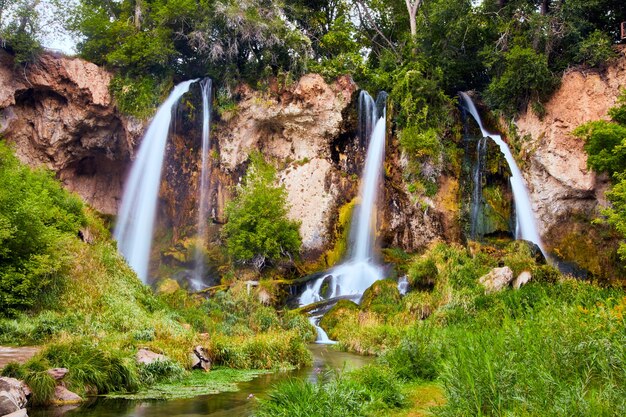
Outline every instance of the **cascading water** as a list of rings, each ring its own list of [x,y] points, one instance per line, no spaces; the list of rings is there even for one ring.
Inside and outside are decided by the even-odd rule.
[[[151,122],[139,148],[137,156],[131,168],[130,174],[125,187],[114,235],[118,243],[118,248],[133,269],[144,283],[147,281],[149,260],[161,173],[167,139],[170,129],[173,109],[180,99],[189,89],[190,85],[198,80],[190,80],[178,84],[170,94],[166,101],[162,104]]]
[[[326,274],[314,281],[307,284],[307,288],[300,297],[300,305],[306,305],[323,300],[321,290],[324,282],[329,283],[327,297],[331,298],[343,296],[352,296],[357,302],[367,288],[371,286],[375,281],[382,279],[382,268],[374,262],[374,254],[377,196],[382,178],[382,171],[385,149],[386,118],[384,108],[381,104],[386,98],[386,94],[382,93],[376,103],[366,92],[361,92],[359,109],[365,113],[360,115],[361,134],[366,134],[370,137],[360,191],[360,203],[357,209],[350,238],[352,250],[350,258],[345,262],[335,267]],[[311,317],[311,321],[318,329],[318,343],[332,343],[317,325],[318,317]],[[378,108],[384,109],[379,112]]]
[[[483,137],[478,140],[476,155],[477,153],[476,163],[473,169],[472,175],[473,183],[471,207],[470,237],[473,239],[477,239],[479,235],[478,226],[480,209],[482,202],[482,181],[484,169],[487,146],[487,137]]]
[[[212,80],[207,78],[201,82],[201,86],[203,109],[202,144],[201,171],[199,190],[199,200],[197,226],[197,243],[194,255],[194,269],[192,283],[197,290],[203,288],[203,280],[205,271],[204,246],[207,240],[207,217],[209,210],[208,192],[209,182],[209,166],[210,134],[211,112]]]
[[[515,207],[516,219],[516,239],[523,239],[535,243],[545,256],[545,251],[537,229],[529,195],[525,185],[523,177],[519,168],[508,146],[502,139],[500,135],[493,134],[485,130],[478,112],[471,98],[464,92],[459,93],[464,105],[478,124],[484,138],[490,137],[497,144],[504,155],[512,174],[510,178]]]

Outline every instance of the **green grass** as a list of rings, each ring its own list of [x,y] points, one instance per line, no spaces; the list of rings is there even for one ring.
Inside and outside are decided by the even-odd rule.
[[[443,391],[446,401],[433,401],[420,410],[404,407],[400,415],[477,416],[611,416],[626,415],[626,325],[623,314],[626,309],[626,294],[622,288],[605,287],[560,276],[552,267],[536,264],[531,253],[517,243],[503,249],[474,246],[471,251],[456,246],[436,245],[415,261],[419,269],[428,262],[429,290],[421,277],[408,295],[403,298],[401,310],[348,306],[337,306],[322,321],[344,349],[379,355],[376,366],[387,367],[406,389],[435,383]],[[507,289],[499,293],[487,294],[476,281],[493,266],[508,265],[517,273],[526,270],[531,271],[534,280],[518,290]]]

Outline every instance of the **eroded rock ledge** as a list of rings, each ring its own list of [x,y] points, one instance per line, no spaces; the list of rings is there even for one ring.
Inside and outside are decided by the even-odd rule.
[[[38,62],[23,69],[14,68],[12,57],[0,49],[0,132],[5,139],[16,144],[16,152],[21,161],[32,166],[44,166],[55,171],[66,187],[82,196],[88,203],[103,213],[112,214],[116,213],[124,175],[130,159],[132,149],[143,131],[143,123],[120,115],[113,104],[108,88],[111,76],[107,71],[81,59],[47,54],[42,55]]]

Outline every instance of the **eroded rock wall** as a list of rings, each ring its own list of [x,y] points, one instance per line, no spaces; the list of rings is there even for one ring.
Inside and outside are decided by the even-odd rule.
[[[5,139],[16,145],[16,152],[21,161],[32,166],[44,166],[55,171],[65,186],[80,195],[91,205],[103,213],[116,214],[125,173],[134,147],[143,131],[143,123],[120,115],[116,110],[108,89],[111,75],[97,66],[80,59],[45,54],[35,63],[24,69],[15,67],[11,56],[0,49],[0,132]]]
[[[565,248],[563,240],[575,239],[567,233],[587,235],[578,223],[587,222],[597,216],[599,208],[605,203],[604,193],[608,185],[606,176],[597,174],[587,168],[587,157],[583,147],[583,141],[573,136],[572,131],[581,124],[594,120],[609,119],[607,112],[615,103],[620,92],[626,85],[626,47],[619,49],[620,57],[604,70],[571,70],[564,75],[559,89],[545,105],[545,114],[541,119],[530,110],[516,120],[518,135],[522,140],[522,160],[526,163],[521,167],[524,171],[540,232],[550,250],[570,251],[573,244],[580,243],[581,237],[576,237],[577,242],[571,242]],[[579,249],[585,251],[597,245],[589,242]],[[572,252],[565,257],[576,256]]]

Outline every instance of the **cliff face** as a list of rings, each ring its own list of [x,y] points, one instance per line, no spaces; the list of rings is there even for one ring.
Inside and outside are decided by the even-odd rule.
[[[10,55],[0,49],[0,132],[5,139],[15,144],[18,157],[24,162],[32,166],[42,165],[55,171],[66,187],[82,196],[88,203],[103,213],[112,214],[116,213],[124,175],[130,159],[131,152],[143,129],[142,124],[117,113],[108,90],[110,74],[93,64],[77,59],[45,55],[35,64],[29,66],[25,69],[15,69]]]
[[[540,119],[530,110],[516,121],[518,134],[522,139],[522,159],[527,163],[523,168],[541,233],[550,249],[555,249],[566,257],[578,258],[585,255],[572,253],[574,242],[566,245],[564,241],[574,239],[579,242],[584,241],[580,235],[586,233],[582,224],[597,216],[598,210],[604,203],[604,192],[608,184],[605,176],[596,174],[587,168],[587,160],[582,141],[571,134],[574,129],[585,122],[608,118],[607,112],[615,103],[620,91],[626,84],[626,48],[621,48],[619,59],[601,71],[572,70],[564,75],[560,88],[545,105],[545,116]],[[584,251],[592,249],[593,243],[589,242],[577,250]],[[594,265],[597,273],[603,268],[599,265]]]
[[[273,80],[262,93],[243,85],[236,92],[238,100],[235,108],[224,112],[214,120],[212,129],[211,176],[211,234],[214,245],[219,243],[219,225],[225,221],[224,209],[245,171],[249,153],[257,149],[277,168],[279,181],[287,191],[290,217],[301,222],[304,258],[313,259],[332,246],[338,234],[339,209],[356,197],[366,150],[356,136],[357,117],[356,108],[357,87],[348,76],[327,84],[319,75],[307,75],[292,84],[284,86]],[[117,111],[108,89],[111,76],[107,71],[80,59],[45,54],[38,62],[23,69],[15,69],[10,55],[0,50],[0,132],[7,141],[14,143],[20,160],[32,166],[44,166],[54,171],[68,189],[76,192],[97,210],[106,214],[116,214],[122,195],[124,180],[147,123],[123,116]],[[160,196],[158,248],[171,251],[171,246],[192,236],[196,227],[200,148],[200,107],[182,104],[173,136],[168,145]],[[433,239],[447,236],[435,201],[426,206],[411,200],[402,181],[401,157],[395,140],[389,131],[385,185],[380,212],[381,238],[384,244],[415,250],[426,245]],[[188,101],[197,104],[199,96],[195,86]],[[456,188],[445,187],[454,194]]]

